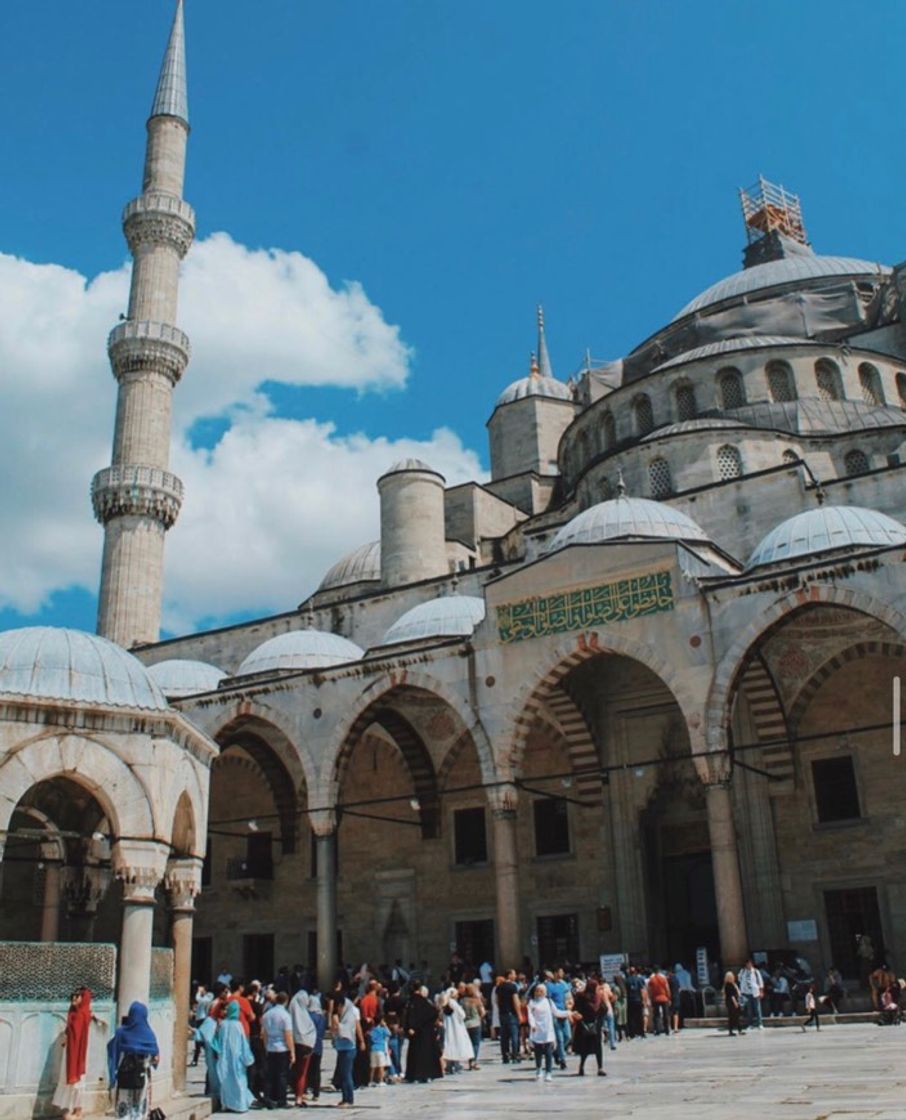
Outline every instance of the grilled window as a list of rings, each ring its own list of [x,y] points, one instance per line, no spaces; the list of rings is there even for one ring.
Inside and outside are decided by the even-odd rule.
[[[773,402],[788,402],[795,401],[797,397],[791,368],[784,362],[772,362],[767,365],[767,373],[770,395]]]
[[[672,477],[668,462],[662,458],[658,458],[649,463],[649,480],[651,495],[655,498],[661,498],[669,496],[673,491]]]
[[[824,401],[837,401],[842,398],[839,371],[834,363],[826,359],[820,359],[815,366],[816,383],[819,395]]]
[[[742,474],[742,464],[739,451],[731,445],[724,445],[717,450],[717,461],[720,480],[739,478]]]
[[[654,426],[653,412],[651,402],[647,395],[640,395],[635,400],[633,406],[635,420],[636,434],[643,435],[653,430]]]
[[[867,455],[862,451],[857,448],[848,452],[845,456],[844,460],[845,472],[847,476],[853,476],[867,473],[870,469],[870,464]]]
[[[677,387],[675,393],[677,416],[679,421],[687,421],[697,418],[698,412],[695,391],[692,385],[684,384]]]
[[[721,407],[726,410],[734,409],[744,406],[746,402],[745,392],[742,377],[739,371],[735,369],[727,369],[720,372],[718,376],[718,384]]]
[[[867,404],[873,406],[881,406],[885,404],[879,371],[869,363],[862,363],[859,367],[859,377],[863,400]]]

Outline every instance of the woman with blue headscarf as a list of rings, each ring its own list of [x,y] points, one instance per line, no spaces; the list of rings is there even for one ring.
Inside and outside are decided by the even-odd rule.
[[[227,1004],[224,1018],[221,1022],[212,1046],[216,1054],[216,1073],[219,1086],[219,1097],[221,1109],[233,1112],[244,1112],[248,1110],[254,1098],[249,1088],[246,1069],[254,1063],[254,1057],[240,1021],[240,1006],[238,1002],[232,1001]]]
[[[155,1034],[148,1021],[148,1010],[145,1004],[137,1001],[131,1005],[127,1016],[108,1044],[108,1071],[111,1088],[115,1088],[115,1114],[122,1120],[146,1120],[150,1106],[150,1068],[157,1065],[159,1060],[159,1046]]]

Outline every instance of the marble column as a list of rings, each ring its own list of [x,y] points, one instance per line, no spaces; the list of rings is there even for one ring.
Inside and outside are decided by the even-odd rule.
[[[315,846],[317,866],[317,974],[320,990],[326,994],[332,990],[338,972],[337,945],[337,822],[334,812],[318,811],[311,814],[310,823],[315,835]]]
[[[200,891],[202,859],[182,858],[169,861],[165,882],[168,891],[171,916],[171,944],[174,956],[174,1019],[173,1042],[173,1088],[179,1092],[185,1089],[191,985],[192,937],[195,905],[195,898]]]
[[[722,961],[724,969],[736,969],[742,965],[749,953],[737,841],[729,781],[706,784],[706,802]]]
[[[150,992],[151,953],[156,888],[163,878],[168,854],[168,847],[154,841],[117,841],[112,852],[116,877],[122,882],[123,892],[122,930],[119,949],[118,970],[118,1013],[120,1017],[126,1015],[132,1002],[137,1000],[147,1004]]]
[[[42,909],[40,938],[41,942],[56,942],[59,938],[59,927],[62,884],[61,864],[59,858],[45,858],[45,873]]]
[[[519,967],[523,954],[519,884],[517,821],[517,793],[514,786],[502,786],[489,791],[492,815],[493,854],[496,891],[496,907],[497,943],[499,952],[498,971]]]
[[[640,825],[637,787],[639,783],[631,771],[620,770],[611,772],[607,792],[610,807],[612,844],[614,856],[618,927],[620,936],[619,950],[626,953],[648,955],[648,913],[640,837]]]

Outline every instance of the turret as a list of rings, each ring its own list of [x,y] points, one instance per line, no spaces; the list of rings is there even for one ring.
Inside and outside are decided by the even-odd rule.
[[[164,535],[176,520],[184,493],[180,480],[169,472],[172,391],[187,367],[190,351],[188,337],[175,326],[180,264],[194,238],[195,218],[192,208],[182,199],[187,140],[189,131],[186,77],[183,1],[179,0],[147,127],[148,134],[142,194],[124,208],[123,230],[134,260],[127,318],[109,334],[108,349],[112,370],[119,385],[111,467],[99,471],[92,482],[92,501],[96,517],[105,529],[97,632],[124,646],[157,641],[160,625]]]
[[[384,587],[391,588],[443,575],[448,572],[444,523],[444,478],[425,463],[417,459],[406,459],[395,464],[378,481],[381,515],[381,579]]]

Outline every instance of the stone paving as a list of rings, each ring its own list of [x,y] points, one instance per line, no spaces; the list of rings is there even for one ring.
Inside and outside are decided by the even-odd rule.
[[[570,1073],[555,1072],[552,1084],[537,1083],[528,1061],[514,1067],[501,1065],[494,1048],[485,1045],[482,1069],[425,1085],[402,1085],[356,1092],[355,1112],[382,1113],[390,1120],[424,1116],[433,1120],[491,1120],[499,1116],[567,1116],[572,1120],[598,1120],[610,1116],[625,1120],[870,1120],[906,1120],[906,1027],[829,1026],[817,1034],[796,1029],[766,1030],[735,1038],[710,1030],[687,1030],[676,1036],[631,1041],[604,1055],[608,1078],[576,1077],[577,1059],[570,1058]],[[316,1107],[332,1109],[339,1097],[332,1092],[322,1096]],[[332,1068],[332,1054],[325,1059]]]

